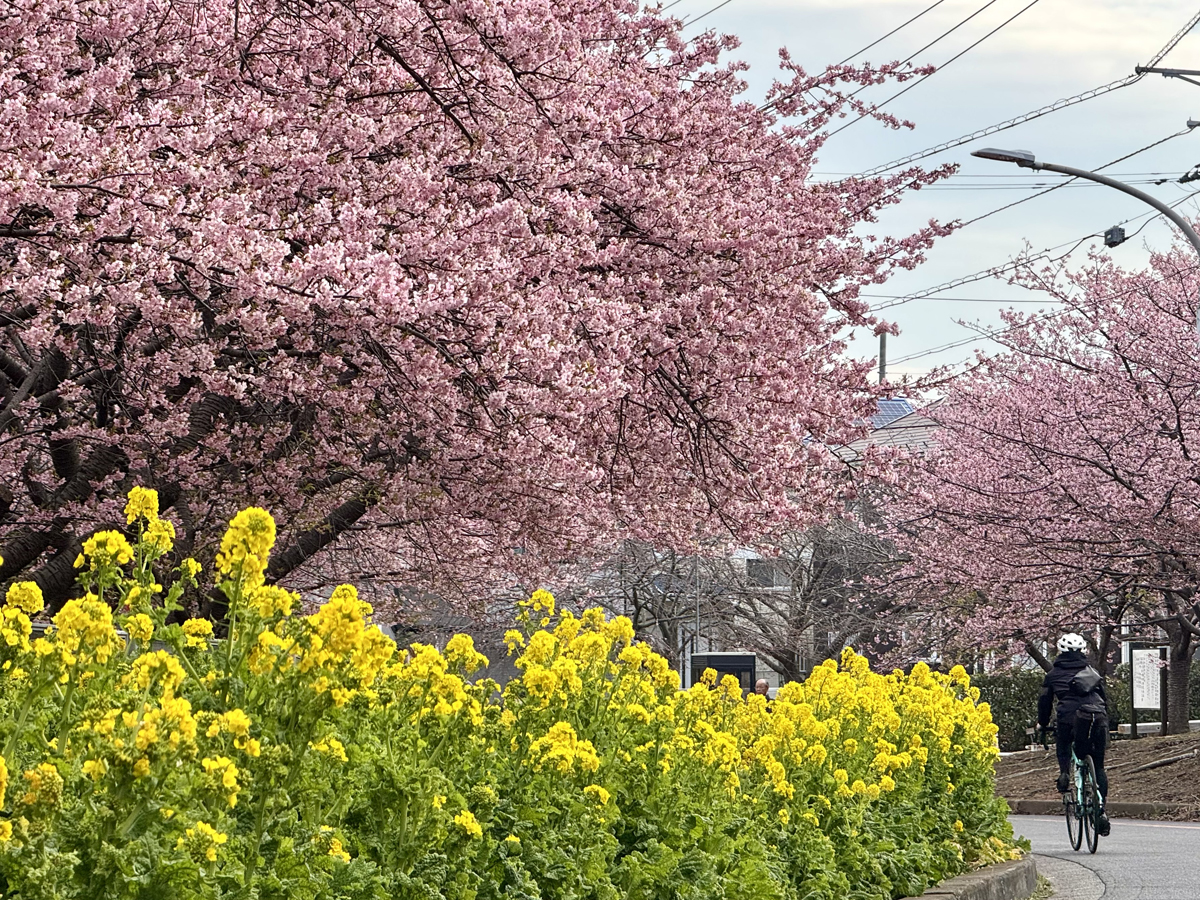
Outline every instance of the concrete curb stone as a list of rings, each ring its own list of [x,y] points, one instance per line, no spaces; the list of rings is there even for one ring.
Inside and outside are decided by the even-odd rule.
[[[1033,858],[1028,856],[1020,860],[1001,863],[949,879],[927,890],[918,900],[1026,900],[1037,888],[1037,872]]]

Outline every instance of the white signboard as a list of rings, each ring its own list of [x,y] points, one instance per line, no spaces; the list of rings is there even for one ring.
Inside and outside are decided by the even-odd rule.
[[[1160,654],[1157,648],[1151,649],[1132,649],[1133,706],[1138,709],[1160,709]]]

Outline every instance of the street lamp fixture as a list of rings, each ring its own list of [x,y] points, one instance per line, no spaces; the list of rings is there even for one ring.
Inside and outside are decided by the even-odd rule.
[[[1013,163],[1020,167],[1054,172],[1103,184],[1142,200],[1168,218],[1185,236],[1200,255],[1200,238],[1189,222],[1171,207],[1157,198],[1125,183],[1101,174],[1087,170],[1045,162],[1039,162],[1031,152],[1023,150],[1006,150],[991,147],[971,152],[973,157]],[[1117,238],[1115,227],[1105,234],[1108,246],[1116,246],[1108,240]],[[1200,333],[1200,303],[1197,303],[1196,330]],[[1188,121],[1189,128],[1193,126],[1193,121]]]
[[[1004,150],[993,148],[984,148],[973,152],[971,156],[993,160],[1014,163],[1021,167],[1038,169],[1039,167],[1033,153],[1025,150]]]

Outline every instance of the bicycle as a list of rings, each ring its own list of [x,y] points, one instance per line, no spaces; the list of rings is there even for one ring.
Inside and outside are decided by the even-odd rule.
[[[1079,758],[1072,747],[1068,782],[1075,790],[1063,793],[1064,813],[1072,849],[1078,851],[1085,840],[1089,853],[1095,854],[1098,848],[1099,832],[1099,819],[1103,811],[1101,799],[1097,785],[1094,763],[1090,755]]]

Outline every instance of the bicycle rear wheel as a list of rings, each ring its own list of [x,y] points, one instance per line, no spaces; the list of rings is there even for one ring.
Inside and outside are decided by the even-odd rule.
[[[1093,759],[1089,756],[1084,757],[1082,770],[1083,780],[1083,809],[1082,824],[1089,853],[1094,854],[1098,847],[1100,802]]]
[[[1078,805],[1075,785],[1076,767],[1073,760],[1068,773],[1069,783],[1069,790],[1063,794],[1064,809],[1069,839],[1073,850],[1079,850],[1083,840],[1081,811]]]

